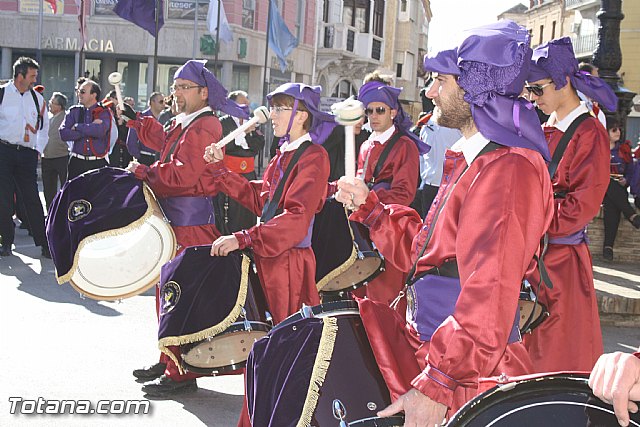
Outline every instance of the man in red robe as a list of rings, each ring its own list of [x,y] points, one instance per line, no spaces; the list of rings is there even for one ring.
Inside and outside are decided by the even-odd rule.
[[[201,155],[208,144],[221,138],[222,128],[212,109],[218,109],[246,119],[249,115],[236,104],[226,100],[227,92],[205,66],[206,61],[190,60],[176,71],[172,88],[180,113],[171,127],[165,132],[162,125],[152,116],[136,115],[126,125],[135,130],[141,142],[147,147],[160,152],[160,160],[148,166],[133,161],[128,168],[137,178],[145,181],[150,186],[171,223],[178,245],[179,252],[190,246],[208,244],[221,235],[216,227],[212,199],[215,191],[206,192],[203,174],[207,164]],[[168,356],[163,354],[159,363],[150,367],[134,371],[134,376],[142,380],[154,380],[143,385],[143,391],[151,396],[164,396],[198,388],[195,380],[199,375],[191,373],[181,374],[175,364]],[[170,348],[180,361],[180,349]],[[159,309],[159,293],[156,287],[156,310]]]
[[[598,78],[579,71],[570,39],[566,37],[545,43],[535,49],[526,88],[532,101],[546,114],[551,115],[543,128],[551,153],[556,153],[561,138],[573,123],[584,115],[586,119],[577,126],[557,167],[557,171],[552,178],[555,201],[553,220],[549,229],[549,246],[544,259],[553,287],[541,286],[539,298],[551,315],[524,340],[537,373],[567,370],[589,371],[603,351],[602,339],[592,269],[592,261],[587,241],[586,227],[598,211],[609,184],[609,139],[605,129],[580,100],[576,89],[613,112],[617,106],[617,98],[608,85]]]
[[[373,132],[360,148],[357,175],[375,191],[377,196],[382,203],[409,206],[414,199],[417,189],[419,174],[419,155],[428,152],[428,146],[409,130],[413,123],[404,112],[398,100],[399,95],[402,90],[378,81],[373,80],[364,84],[359,91],[358,98],[364,105]],[[398,295],[404,285],[405,273],[397,268],[390,260],[386,259],[385,270],[365,286],[353,291],[354,295],[389,305]],[[392,146],[385,159],[380,157],[389,145]],[[397,306],[400,313],[404,313],[406,306],[402,303]]]
[[[477,394],[479,378],[500,374],[519,375],[532,372],[532,367],[518,330],[518,300],[521,281],[535,272],[541,239],[551,220],[552,196],[545,160],[550,156],[537,117],[530,104],[520,97],[531,53],[527,31],[511,21],[502,22],[470,30],[458,47],[425,58],[425,69],[434,73],[435,80],[427,95],[435,101],[439,125],[461,130],[463,138],[447,151],[442,182],[438,193],[424,222],[414,210],[400,205],[381,203],[375,191],[369,192],[364,184],[340,179],[337,199],[360,207],[350,218],[369,227],[372,239],[392,263],[405,272],[415,269],[411,286],[405,290],[409,297],[406,322],[383,306],[366,300],[360,301],[361,314],[378,363],[395,402],[377,414],[384,417],[404,410],[406,425],[437,425]]]

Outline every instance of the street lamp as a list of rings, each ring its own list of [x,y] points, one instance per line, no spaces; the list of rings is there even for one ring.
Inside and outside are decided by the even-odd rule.
[[[597,38],[598,42],[595,50],[593,54],[593,64],[598,68],[599,76],[611,86],[619,99],[618,108],[618,112],[609,112],[606,116],[611,116],[617,114],[622,124],[626,123],[626,119],[631,110],[635,93],[622,86],[621,78],[617,73],[621,67],[622,63],[622,55],[620,45],[620,23],[624,16],[622,12],[622,0],[601,0],[601,8],[596,15],[600,22]],[[624,134],[620,136],[624,140]]]

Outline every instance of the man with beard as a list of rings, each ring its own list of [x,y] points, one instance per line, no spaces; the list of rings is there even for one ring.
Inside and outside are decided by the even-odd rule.
[[[382,204],[376,194],[358,181],[351,183],[344,178],[339,181],[338,200],[360,207],[350,217],[369,227],[372,240],[390,261],[404,272],[409,272],[407,321],[385,307],[366,300],[360,301],[360,311],[376,357],[394,402],[377,415],[385,417],[404,410],[406,425],[440,425],[447,413],[452,414],[478,393],[479,378],[502,374],[521,375],[532,371],[531,362],[520,337],[518,326],[518,302],[521,281],[536,270],[534,256],[540,252],[540,241],[551,220],[552,196],[545,160],[549,154],[537,117],[527,101],[518,97],[522,91],[531,53],[528,30],[510,21],[502,22],[466,31],[459,47],[425,57],[425,69],[434,73],[435,81],[427,93],[440,111],[439,124],[460,130],[463,136],[446,154],[442,182],[437,196],[424,221],[409,207]]]
[[[226,99],[226,90],[205,66],[206,61],[190,60],[176,71],[171,89],[177,103],[179,114],[167,132],[153,116],[136,115],[131,108],[125,107],[125,113],[130,119],[126,125],[135,130],[141,142],[146,146],[160,153],[160,160],[149,166],[133,161],[128,168],[138,179],[143,180],[151,187],[170,222],[176,237],[179,253],[189,246],[209,244],[221,235],[216,227],[212,199],[204,191],[203,173],[207,164],[201,156],[210,141],[221,140],[222,128],[212,109],[216,109],[248,119],[248,114],[236,104]],[[143,385],[143,391],[150,396],[162,397],[197,389],[196,379],[199,375],[191,373],[181,374],[172,359],[163,354],[159,363],[146,368],[134,370],[133,375],[140,380],[153,380]],[[181,360],[180,350],[176,347],[170,347],[177,360]],[[159,292],[156,286],[156,309],[159,310]],[[215,189],[210,195],[215,196]]]

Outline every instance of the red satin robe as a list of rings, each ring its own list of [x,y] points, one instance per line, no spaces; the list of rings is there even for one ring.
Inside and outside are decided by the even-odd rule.
[[[419,163],[419,152],[414,142],[406,136],[402,136],[390,152],[375,182],[389,180],[391,185],[389,189],[380,188],[375,191],[379,200],[385,204],[397,204],[407,206],[412,202],[416,194],[420,168]],[[389,305],[398,295],[404,286],[406,274],[395,266],[390,260],[386,258],[386,254],[381,250],[385,260],[385,271],[371,281],[365,286],[356,290],[352,293],[361,298],[367,297],[372,300]],[[358,160],[358,176],[364,176],[365,182],[370,182],[376,166],[386,144],[375,143],[371,140],[366,140],[361,147]],[[399,313],[404,314],[406,307],[403,300],[397,307]],[[368,155],[367,172],[363,173],[364,165]]]
[[[479,378],[502,374],[520,375],[532,372],[531,362],[522,341],[508,344],[508,338],[513,326],[522,278],[535,270],[534,254],[540,251],[540,241],[551,220],[552,191],[544,161],[538,153],[528,149],[503,147],[476,158],[458,182],[436,221],[433,234],[426,250],[419,260],[417,272],[423,272],[448,260],[456,258],[460,277],[461,290],[453,313],[437,329],[429,342],[421,342],[416,332],[395,313],[383,307],[378,307],[379,315],[370,316],[373,303],[361,305],[361,314],[379,366],[394,399],[414,387],[435,401],[448,406],[450,415],[477,394]],[[369,226],[372,239],[390,261],[404,271],[409,271],[423,245],[437,208],[465,167],[466,161],[462,153],[449,150],[446,154],[442,184],[424,223],[415,210],[404,206],[382,204],[375,192],[370,192],[366,202],[350,218]]]
[[[537,372],[569,371],[590,371],[603,351],[603,346],[593,277],[591,256],[587,243],[575,245],[550,244],[544,260],[554,289],[542,286],[539,299],[549,309],[550,317],[524,339]],[[553,220],[549,229],[549,238],[568,236],[584,228],[598,212],[609,182],[609,163],[610,153],[607,132],[596,118],[591,117],[581,123],[568,145],[553,181],[554,192],[567,192],[566,198],[555,199]],[[563,132],[554,127],[545,127],[545,135],[549,142],[551,154],[555,151]]]
[[[327,152],[320,146],[312,145],[305,152],[294,167],[285,184],[279,206],[284,211],[267,222],[233,234],[240,242],[240,249],[252,248],[258,272],[274,323],[278,323],[301,308],[302,304],[311,305],[320,304],[315,281],[315,258],[311,247],[303,248],[296,247],[306,237],[315,214],[321,210],[324,200],[329,172],[329,162]],[[209,181],[214,191],[220,190],[234,199],[259,216],[270,193],[275,191],[274,173],[279,160],[283,172],[287,168],[295,152],[293,150],[282,153],[278,152],[268,165],[261,180],[249,181],[241,175],[231,172],[221,162],[211,165],[209,171],[214,178]]]
[[[193,122],[183,134],[168,162],[162,162],[181,133],[182,126],[175,126],[165,133],[163,126],[152,116],[128,121],[128,126],[136,130],[139,139],[146,146],[161,153],[160,160],[149,166],[139,165],[134,172],[136,177],[146,182],[158,198],[177,196],[199,196],[214,195],[218,192],[209,182],[206,193],[203,175],[207,164],[203,158],[204,149],[213,141],[217,141],[221,138],[222,130],[219,120],[213,116],[203,117]],[[172,226],[178,245],[178,253],[190,246],[210,244],[221,234],[213,224],[192,226]],[[202,376],[189,373],[181,375],[171,359],[162,353],[161,361],[167,364],[165,374],[177,381],[181,381]],[[159,290],[156,286],[156,311],[159,312]],[[169,347],[180,361],[181,355],[177,348]]]

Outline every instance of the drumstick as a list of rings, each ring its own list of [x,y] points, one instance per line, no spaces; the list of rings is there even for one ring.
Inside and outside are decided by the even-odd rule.
[[[261,106],[254,110],[254,115],[251,119],[240,126],[215,144],[216,148],[220,149],[236,138],[239,135],[244,132],[249,128],[257,124],[262,124],[266,123],[269,119],[269,111],[265,106]]]
[[[355,176],[355,151],[356,149],[355,144],[354,125],[361,120],[364,114],[364,107],[362,103],[352,98],[348,98],[347,100],[331,105],[332,112],[336,115],[335,121],[345,127],[345,175],[351,183]]]
[[[120,86],[121,80],[122,82],[122,77],[121,73],[117,72],[113,72],[108,76],[108,80],[110,84],[114,86],[119,109],[123,111],[124,109],[123,103],[124,104]]]

